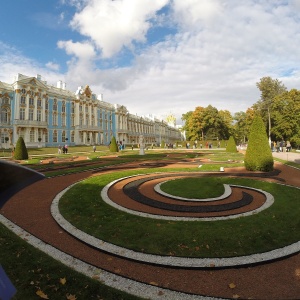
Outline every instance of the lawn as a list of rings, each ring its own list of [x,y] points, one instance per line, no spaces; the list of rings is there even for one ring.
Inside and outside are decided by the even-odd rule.
[[[233,184],[254,187],[271,193],[275,198],[275,203],[268,209],[258,214],[237,219],[208,222],[195,221],[191,222],[160,220],[140,217],[122,212],[106,204],[100,197],[100,192],[103,187],[113,180],[142,172],[128,171],[98,176],[87,179],[73,187],[62,197],[59,207],[65,218],[78,228],[102,240],[137,251],[161,255],[170,255],[194,257],[229,257],[247,255],[269,251],[288,245],[300,240],[300,222],[298,216],[300,212],[300,193],[299,189],[257,180],[249,179],[216,177],[202,178],[193,179],[190,183],[185,181],[185,190],[194,188],[195,183],[199,188],[203,185],[209,186],[201,192],[201,197],[213,197],[222,193],[221,189],[215,194],[212,190],[218,185],[223,188],[222,184]],[[183,196],[185,193],[179,192],[175,179],[170,189],[164,189],[170,193]],[[149,173],[149,170],[144,170],[143,173]],[[150,171],[157,172],[157,168]]]
[[[262,251],[299,240],[299,191],[292,188],[284,188],[278,185],[265,183],[253,180],[232,180],[236,184],[252,185],[267,190],[276,196],[276,201],[272,208],[258,215],[246,218],[240,223],[236,220],[209,223],[201,222],[173,222],[153,220],[122,213],[102,202],[100,198],[100,191],[106,184],[115,179],[137,173],[134,171],[126,171],[89,179],[80,183],[65,196],[62,205],[63,212],[71,222],[77,222],[77,226],[96,236],[117,244],[141,251],[170,255],[204,257],[231,256],[245,253],[256,252],[258,248]],[[17,295],[12,299],[40,299],[36,292],[41,291],[51,299],[65,299],[73,295],[78,299],[139,299],[108,287],[83,275],[78,273],[31,246],[8,229],[0,224],[0,243],[1,247],[0,262],[9,277],[18,290]],[[105,148],[97,147],[97,152],[93,154],[92,147],[70,147],[70,155],[57,155],[57,148],[47,148],[29,149],[30,160],[21,162],[30,168],[43,172],[47,176],[54,176],[83,171],[108,165],[134,161],[153,161],[166,162],[171,158],[178,161],[191,158],[195,160],[195,165],[179,171],[218,171],[221,166],[242,166],[241,160],[242,156],[229,154],[221,151],[202,151],[198,149],[186,152],[178,149],[171,151],[157,149],[146,151],[146,155],[140,156],[138,150],[127,150],[116,153],[111,153]],[[66,162],[66,157],[85,155],[96,165],[82,165],[82,162]],[[42,165],[39,160],[50,157],[62,159],[60,164]],[[211,188],[196,195],[200,198],[213,193]],[[158,167],[140,171],[145,173],[162,171]],[[0,156],[9,156],[11,151],[2,149]],[[238,238],[243,237],[250,240],[245,244]],[[77,201],[69,201],[72,195],[76,196]],[[154,240],[165,240],[156,246]],[[78,212],[83,212],[82,207],[87,207],[81,217]],[[178,171],[178,169],[164,169],[164,171]],[[203,159],[210,159],[209,163],[203,163]],[[216,181],[215,187],[221,188]],[[54,169],[45,171],[49,167]],[[116,157],[106,158],[111,155]],[[65,206],[70,202],[70,207]],[[171,193],[175,188],[171,187]]]

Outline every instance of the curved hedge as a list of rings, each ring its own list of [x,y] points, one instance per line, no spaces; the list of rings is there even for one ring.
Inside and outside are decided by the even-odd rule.
[[[249,139],[244,161],[246,169],[252,171],[263,171],[267,172],[273,170],[274,161],[266,132],[266,129],[262,119],[260,116],[256,116],[253,121],[252,126],[251,124]]]

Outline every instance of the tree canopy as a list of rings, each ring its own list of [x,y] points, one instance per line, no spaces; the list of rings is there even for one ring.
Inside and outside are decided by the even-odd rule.
[[[260,99],[244,112],[244,111],[237,112],[232,116],[230,112],[226,110],[219,110],[211,105],[204,107],[200,106],[196,107],[194,111],[190,111],[182,115],[182,119],[184,123],[183,129],[186,134],[186,139],[192,141],[210,139],[227,139],[232,135],[238,144],[245,143],[249,140],[250,128],[255,115],[260,115],[264,122],[269,138],[273,141],[283,140],[292,142],[293,147],[300,146],[300,91],[295,89],[288,91],[282,82],[277,79],[269,77],[263,77],[255,84],[261,93]]]
[[[233,119],[229,111],[225,110],[218,111],[215,107],[209,105],[205,108],[200,106],[196,107],[194,111],[184,114],[182,118],[185,122],[184,129],[187,128],[186,137],[189,140],[219,139],[228,139],[232,130],[232,125]]]

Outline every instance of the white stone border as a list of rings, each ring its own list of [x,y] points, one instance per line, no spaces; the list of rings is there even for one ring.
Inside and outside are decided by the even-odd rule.
[[[134,260],[160,265],[172,266],[174,267],[203,268],[230,267],[255,264],[281,258],[295,253],[300,251],[300,241],[288,246],[263,253],[256,254],[245,256],[226,258],[191,258],[168,256],[163,256],[147,254],[127,249],[104,241],[91,236],[75,227],[65,219],[60,213],[58,207],[59,201],[63,194],[77,183],[75,183],[62,191],[55,197],[51,206],[51,212],[54,218],[61,227],[72,235],[86,243],[100,250],[104,251],[123,257]],[[234,186],[256,190],[266,195],[268,204],[263,208],[265,209],[274,203],[274,199],[272,195],[264,191],[257,189],[235,185],[231,185]],[[124,178],[113,181],[115,182],[124,179]],[[111,186],[112,182],[105,187]],[[259,210],[255,210],[257,214]]]
[[[93,266],[69,255],[46,243],[35,237],[0,214],[0,222],[19,237],[24,240],[29,244],[40,250],[70,268],[90,278],[98,281],[110,287],[141,298],[156,300],[225,300],[225,298],[217,298],[213,297],[189,294],[174,291],[135,281]]]
[[[157,215],[146,213],[135,211],[124,207],[118,204],[111,200],[108,196],[108,189],[118,182],[130,178],[135,177],[146,174],[137,174],[139,175],[128,176],[114,180],[108,184],[102,189],[101,194],[102,199],[108,204],[113,207],[124,212],[142,217],[156,219],[175,221],[217,221],[222,220],[235,219],[241,217],[249,216],[260,212],[266,209],[272,205],[274,201],[274,197],[271,194],[259,189],[258,189],[236,185],[230,185],[228,186],[240,187],[246,189],[251,189],[259,192],[264,194],[266,198],[266,202],[262,206],[257,209],[243,213],[228,216],[216,217],[205,218],[193,217],[181,217],[169,216]]]

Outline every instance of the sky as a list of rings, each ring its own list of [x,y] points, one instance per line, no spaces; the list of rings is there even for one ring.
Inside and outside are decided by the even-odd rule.
[[[103,101],[126,106],[130,113],[142,116],[150,114],[162,118],[172,114],[177,118],[176,124],[182,124],[181,115],[199,106],[206,107],[210,104],[220,110],[227,110],[232,113],[245,111],[260,99],[260,92],[255,84],[263,77],[268,76],[281,81],[289,90],[293,88],[300,89],[300,0],[121,0],[24,0],[6,1],[2,0],[0,14],[0,81],[13,84],[15,75],[19,73],[29,76],[41,75],[43,80],[56,86],[57,81],[61,80],[66,83],[67,89],[75,92],[79,86],[89,85],[94,94],[103,94]]]

